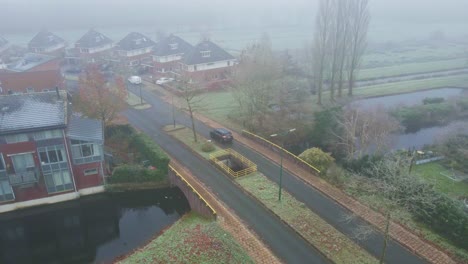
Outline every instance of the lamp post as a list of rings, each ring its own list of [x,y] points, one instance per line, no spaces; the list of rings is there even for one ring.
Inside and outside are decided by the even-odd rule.
[[[278,199],[279,203],[281,201],[282,189],[282,183],[283,165],[283,153],[282,155],[284,148],[284,140],[281,140],[280,159],[280,169],[279,186],[279,190]],[[281,137],[285,136],[291,132],[293,132],[297,129],[293,128],[291,129],[290,129],[281,133],[275,134],[270,135],[270,137]]]

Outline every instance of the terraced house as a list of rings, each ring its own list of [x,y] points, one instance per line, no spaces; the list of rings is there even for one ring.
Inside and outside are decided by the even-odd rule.
[[[152,56],[154,65],[153,73],[156,75],[163,75],[174,72],[180,70],[180,63],[184,55],[188,53],[192,50],[193,46],[184,40],[177,36],[171,34],[167,37],[160,41],[155,48]]]
[[[91,29],[80,38],[75,44],[75,48],[67,50],[65,57],[70,64],[74,64],[104,61],[105,59],[109,57],[113,47],[115,46],[112,40],[103,34],[93,29]]]
[[[140,65],[146,61],[151,61],[151,53],[153,49],[156,44],[149,38],[140,33],[135,32],[131,32],[118,43],[115,48],[120,63],[130,67],[135,67]]]
[[[61,55],[64,51],[66,44],[65,40],[58,36],[46,30],[42,30],[35,36],[33,38],[28,44],[28,48],[30,52],[37,53],[46,54]]]
[[[100,121],[84,118],[70,112],[71,106],[67,100],[67,94],[63,91],[58,91],[0,96],[0,212],[10,211],[20,208],[69,200],[85,195],[103,191],[103,129]]]

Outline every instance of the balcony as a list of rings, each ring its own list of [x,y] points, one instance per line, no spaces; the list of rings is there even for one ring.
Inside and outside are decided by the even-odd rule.
[[[39,170],[36,168],[31,168],[21,172],[17,172],[13,174],[8,174],[9,179],[12,186],[27,184],[38,182],[39,176]]]

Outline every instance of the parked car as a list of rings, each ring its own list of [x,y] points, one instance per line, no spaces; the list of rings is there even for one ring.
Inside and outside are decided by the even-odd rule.
[[[129,83],[134,84],[141,84],[142,82],[142,81],[141,77],[137,76],[132,76],[128,78]]]
[[[169,78],[163,77],[159,79],[156,81],[156,84],[160,84],[159,85],[170,82],[174,81],[174,79],[173,78]]]
[[[210,136],[212,139],[217,141],[221,143],[230,143],[233,141],[233,137],[232,133],[228,130],[224,128],[216,128],[210,132]]]

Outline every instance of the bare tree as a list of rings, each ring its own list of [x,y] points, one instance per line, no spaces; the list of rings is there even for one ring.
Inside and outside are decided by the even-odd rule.
[[[200,95],[200,91],[197,88],[196,84],[188,78],[183,78],[179,83],[180,97],[184,102],[185,106],[181,109],[188,112],[191,120],[192,130],[195,143],[198,142],[195,125],[194,114],[202,109],[202,104],[203,99]]]
[[[345,109],[341,116],[336,117],[341,128],[342,134],[335,134],[338,139],[338,144],[344,149],[348,159],[359,158],[372,151],[375,154],[382,154],[387,150],[390,143],[390,134],[400,129],[399,122],[388,114],[384,108],[378,107],[365,110],[355,106],[352,106]]]
[[[328,65],[327,61],[328,45],[330,41],[331,34],[330,32],[332,25],[332,17],[333,9],[332,0],[322,0],[320,2],[319,11],[316,20],[316,25],[314,37],[314,41],[312,51],[313,61],[313,69],[315,82],[315,86],[317,90],[317,103],[322,105],[322,97],[323,85]]]
[[[384,240],[380,257],[380,263],[384,263],[388,245],[392,224],[392,220],[401,209],[411,211],[413,207],[417,206],[431,210],[434,206],[434,202],[436,198],[433,194],[432,186],[428,184],[421,184],[417,178],[413,177],[409,174],[410,159],[407,157],[395,156],[397,157],[389,157],[379,162],[367,170],[364,174],[372,175],[372,179],[358,174],[351,175],[356,179],[354,188],[358,189],[360,193],[365,193],[365,195],[375,197],[374,202],[374,206],[384,215],[378,214],[370,214],[376,217],[369,222],[380,223],[374,226],[368,225],[360,225],[353,231],[355,238],[363,240],[366,239],[375,232],[382,232],[384,236]],[[349,221],[354,219],[356,215],[346,215],[345,220]]]
[[[353,96],[353,89],[356,76],[356,72],[359,67],[364,53],[367,46],[367,36],[370,19],[370,14],[368,8],[368,0],[354,0],[350,6],[349,4],[349,10],[350,14],[348,23],[349,23],[350,32],[349,41],[349,50],[350,52],[348,62],[348,96]]]
[[[232,87],[233,95],[239,107],[239,112],[246,117],[246,122],[251,122],[247,125],[254,126],[257,124],[261,127],[263,123],[265,116],[269,110],[269,105],[278,89],[280,83],[279,79],[281,75],[279,64],[271,49],[271,44],[267,35],[264,35],[260,43],[252,45],[246,48],[241,55],[239,62],[232,74]]]

